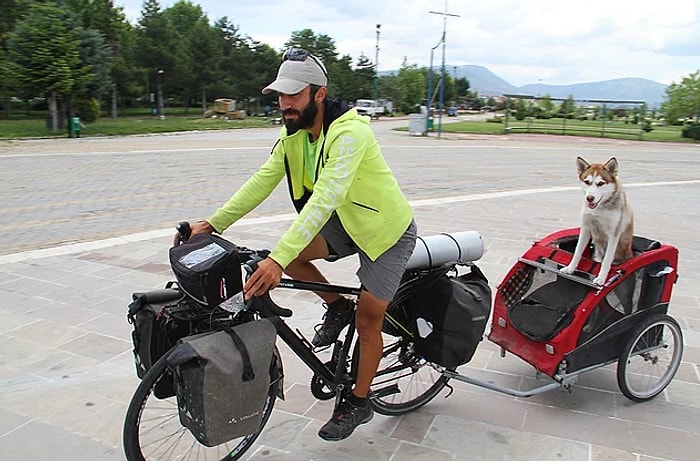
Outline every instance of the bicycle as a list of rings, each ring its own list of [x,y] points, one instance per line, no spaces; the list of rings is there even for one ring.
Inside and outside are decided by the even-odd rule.
[[[175,396],[162,399],[156,398],[153,391],[161,380],[173,380],[172,372],[168,367],[167,358],[172,349],[158,360],[143,378],[129,404],[124,424],[123,440],[126,457],[131,461],[170,459],[239,459],[255,442],[270,417],[277,397],[284,399],[283,390],[284,371],[279,351],[275,351],[271,371],[271,384],[264,407],[262,421],[257,431],[215,447],[204,447],[180,424]],[[406,303],[417,284],[428,277],[438,277],[456,268],[456,261],[433,266],[436,261],[430,261],[426,266],[406,270],[395,298],[387,309],[383,332],[385,341],[382,358],[370,390],[370,404],[377,413],[392,416],[401,415],[417,409],[428,403],[447,387],[449,379],[444,373],[450,370],[428,361],[416,352],[414,338],[408,323],[411,315]],[[232,313],[222,309],[207,310],[185,295],[166,315],[190,320],[192,333],[223,329],[240,323],[269,318],[277,328],[277,334],[313,373],[310,388],[313,396],[321,401],[336,398],[336,405],[344,391],[351,389],[356,377],[359,358],[359,342],[355,340],[354,314],[344,337],[332,345],[331,359],[324,362],[318,354],[329,348],[315,349],[300,331],[292,329],[284,319],[292,316],[292,311],[276,304],[268,293],[245,302],[240,311]],[[360,297],[361,287],[301,281],[283,278],[277,288],[321,292],[330,292]],[[269,251],[237,247],[246,278],[254,272],[257,263],[268,255]]]

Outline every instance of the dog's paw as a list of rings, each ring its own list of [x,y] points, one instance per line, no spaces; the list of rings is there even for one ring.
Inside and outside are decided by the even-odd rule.
[[[595,285],[602,286],[605,284],[607,277],[608,276],[605,276],[601,277],[600,275],[595,278],[592,281]]]
[[[560,273],[561,272],[565,274],[572,274],[576,271],[577,267],[575,266],[569,265],[560,269]]]

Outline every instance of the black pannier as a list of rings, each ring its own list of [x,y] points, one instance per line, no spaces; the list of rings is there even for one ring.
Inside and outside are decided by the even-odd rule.
[[[260,427],[271,380],[276,329],[268,319],[239,324],[231,329],[194,335],[183,338],[167,359],[170,366],[174,370],[180,422],[203,444],[211,447],[254,432]]]
[[[183,294],[171,282],[164,289],[143,293],[134,293],[128,309],[127,320],[133,325],[132,338],[135,363],[137,376],[142,379],[148,371],[163,354],[176,344],[179,339],[190,334],[190,327],[189,322],[172,319],[165,312],[166,307],[174,306],[183,298]],[[154,395],[159,398],[165,398],[175,395],[172,380],[162,379],[156,384]]]
[[[477,266],[470,265],[470,272],[452,277],[444,273],[438,277],[427,277],[417,287],[410,301],[415,317],[414,331],[416,351],[430,361],[451,369],[470,361],[482,337],[491,311],[492,293],[485,276]]]
[[[182,244],[172,247],[169,252],[170,263],[175,276],[181,289],[198,302],[211,308],[218,306],[222,302],[238,293],[242,290],[242,284],[240,263],[235,245],[219,236],[210,234],[197,234]]]

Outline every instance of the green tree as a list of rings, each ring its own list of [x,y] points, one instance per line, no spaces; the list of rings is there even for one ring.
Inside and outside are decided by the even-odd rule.
[[[558,112],[558,116],[562,118],[569,119],[574,119],[576,110],[575,103],[572,95],[568,95],[566,100],[562,101],[559,107]]]
[[[2,0],[2,4],[0,18],[0,97],[2,101],[2,118],[9,119],[11,109],[11,93],[14,89],[11,73],[8,64],[8,39],[16,24],[26,13],[31,0]]]
[[[670,124],[677,124],[679,120],[687,118],[693,120],[697,123],[700,122],[700,69],[686,77],[684,77],[680,83],[672,82],[666,90],[666,99],[663,104],[667,119]]]
[[[398,73],[398,79],[399,85],[402,91],[401,98],[398,102],[399,110],[405,113],[415,112],[416,107],[425,99],[425,94],[427,86],[424,69],[419,69],[416,64],[408,64],[405,57]]]
[[[81,60],[81,35],[83,31],[76,16],[66,8],[50,3],[37,3],[30,6],[27,16],[18,22],[8,41],[8,70],[11,80],[16,83],[18,88],[31,95],[46,95],[53,130],[58,130],[59,114],[59,101],[62,105],[62,113],[65,117],[70,110],[70,103],[74,94],[94,79],[93,67]]]
[[[188,78],[178,74],[178,70],[184,69],[186,65],[178,67],[178,63],[185,57],[182,51],[182,42],[175,28],[163,12],[157,0],[145,0],[136,31],[138,46],[135,51],[135,57],[138,63],[145,70],[148,85],[151,89],[151,94],[155,93],[157,113],[162,117],[164,116],[164,85],[174,88],[178,82]]]

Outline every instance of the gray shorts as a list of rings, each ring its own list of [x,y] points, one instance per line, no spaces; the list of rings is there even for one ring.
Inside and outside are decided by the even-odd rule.
[[[397,290],[407,262],[414,250],[418,228],[413,220],[397,243],[373,261],[361,250],[355,244],[342,226],[337,215],[333,214],[331,218],[320,231],[321,235],[325,238],[330,254],[328,261],[334,261],[358,253],[360,265],[357,274],[363,288],[377,298],[391,302]]]

